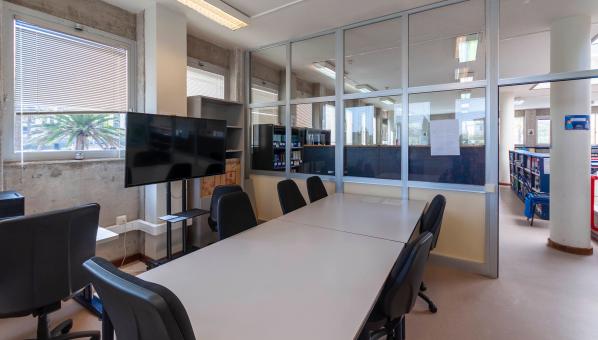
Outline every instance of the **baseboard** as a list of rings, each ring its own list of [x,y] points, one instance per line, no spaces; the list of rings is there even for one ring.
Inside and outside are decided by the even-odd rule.
[[[438,254],[430,254],[429,262],[441,266],[449,267],[461,270],[467,272],[487,276],[486,264],[481,262],[465,260]]]
[[[576,255],[580,255],[587,256],[593,255],[593,249],[592,247],[588,248],[583,248],[575,247],[564,245],[554,241],[549,238],[548,241],[547,246],[554,249],[564,252]]]

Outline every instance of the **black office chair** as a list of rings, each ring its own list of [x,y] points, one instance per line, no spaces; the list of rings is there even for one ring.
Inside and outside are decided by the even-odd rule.
[[[433,234],[425,232],[406,245],[396,262],[375,306],[360,336],[359,340],[370,340],[383,338],[397,340],[405,340],[405,315],[411,311],[417,298],[430,248],[433,242]]]
[[[214,188],[211,199],[210,210],[210,214],[208,218],[208,224],[213,232],[218,232],[217,223],[218,200],[225,194],[242,191],[242,188],[238,185],[221,185]]]
[[[298,209],[307,205],[297,185],[293,180],[288,179],[281,181],[277,184],[277,189],[280,203],[283,213],[286,214]]]
[[[217,222],[220,241],[224,239],[256,226],[257,222],[250,200],[247,194],[241,191],[241,192],[228,193],[220,197],[218,204]]]
[[[188,316],[184,307],[176,295],[166,288],[154,283],[148,282],[119,270],[108,261],[102,258],[94,257],[84,263],[84,267],[91,273],[91,280],[101,299],[107,314],[113,326],[118,339],[135,340],[157,339],[164,340],[195,340],[194,333]]]
[[[439,194],[434,197],[425,213],[422,215],[420,223],[420,233],[429,232],[433,234],[433,242],[430,251],[435,248],[439,237],[446,203],[446,198],[442,195]],[[419,295],[428,305],[428,309],[433,313],[437,313],[437,307],[431,299],[423,292],[427,290],[426,284],[422,282],[420,289]]]
[[[90,283],[90,277],[83,268],[82,263],[95,255],[96,238],[100,207],[96,203],[83,206],[0,221],[0,256],[3,270],[0,276],[0,318],[9,318],[30,315],[37,317],[37,340],[93,339],[100,340],[100,331],[91,331],[68,333],[72,327],[72,320],[66,320],[50,331],[48,319],[48,314],[61,308],[61,301],[72,296]]]
[[[308,194],[310,202],[312,203],[328,196],[324,184],[319,176],[311,176],[306,180],[307,186]]]

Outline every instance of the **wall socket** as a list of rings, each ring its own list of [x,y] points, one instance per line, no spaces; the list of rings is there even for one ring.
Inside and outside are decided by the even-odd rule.
[[[116,216],[116,225],[122,225],[127,223],[127,215]]]

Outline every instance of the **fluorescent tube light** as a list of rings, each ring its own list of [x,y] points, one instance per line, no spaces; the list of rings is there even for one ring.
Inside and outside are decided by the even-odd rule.
[[[513,102],[514,106],[520,106],[524,104],[525,102],[525,100],[519,97],[515,97]]]
[[[186,6],[196,11],[219,24],[224,26],[234,31],[246,27],[248,23],[226,12],[222,9],[205,0],[176,0]],[[222,5],[227,6],[223,3]],[[237,12],[236,14],[240,16]]]
[[[377,91],[376,89],[371,86],[367,84],[360,84],[362,85],[357,85],[356,87],[360,92],[364,93],[368,93],[372,92]]]
[[[532,90],[536,90],[549,89],[551,88],[550,84],[552,83],[548,82],[542,82],[544,83],[539,83],[534,85],[529,89]],[[598,78],[592,78],[591,81],[590,81],[592,85],[598,85]]]
[[[395,102],[392,98],[386,97],[385,97],[380,100],[380,101],[385,104],[390,105],[394,105],[395,103]]]
[[[322,74],[332,79],[336,79],[336,73],[334,65],[333,65],[328,62],[316,62],[312,64],[315,69]]]

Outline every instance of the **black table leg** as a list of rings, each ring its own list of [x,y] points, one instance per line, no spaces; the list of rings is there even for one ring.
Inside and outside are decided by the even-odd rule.
[[[104,310],[103,314],[102,315],[102,340],[114,340],[114,329],[111,321],[108,315]]]

